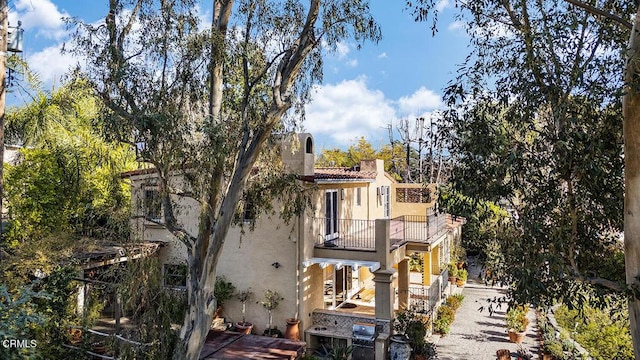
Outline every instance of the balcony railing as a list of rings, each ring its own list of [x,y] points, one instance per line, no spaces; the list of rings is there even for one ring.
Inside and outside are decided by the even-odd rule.
[[[431,286],[410,286],[407,290],[409,294],[409,307],[414,310],[426,314],[431,314],[442,298],[448,283],[447,284],[448,273],[446,269],[432,282]]]
[[[340,219],[322,218],[314,218],[311,225],[316,247],[359,250],[375,251],[375,220]],[[405,215],[390,220],[389,237],[391,251],[408,242],[431,243],[448,230],[447,224],[454,220],[447,214],[425,216],[415,215]]]
[[[448,214],[445,214],[424,216],[418,215],[405,215],[392,219],[390,223],[390,239],[392,245],[399,245],[410,241],[428,243],[436,239],[436,237],[447,231]]]
[[[338,219],[320,218],[313,218],[312,229],[316,235],[315,245],[319,247],[342,249],[366,250],[375,251],[375,220]]]

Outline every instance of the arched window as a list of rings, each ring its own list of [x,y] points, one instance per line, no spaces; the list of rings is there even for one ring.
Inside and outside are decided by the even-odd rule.
[[[306,142],[306,147],[305,145],[306,151],[304,151],[308,154],[312,154],[313,152],[313,146],[311,137],[307,137]]]

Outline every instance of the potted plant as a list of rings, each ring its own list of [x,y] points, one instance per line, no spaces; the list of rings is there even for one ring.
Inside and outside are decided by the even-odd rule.
[[[422,341],[420,344],[414,345],[414,360],[433,360],[437,359],[437,349],[435,344],[430,342]]]
[[[216,311],[214,314],[214,318],[218,318],[222,310],[224,302],[229,299],[232,298],[235,292],[235,286],[231,282],[227,281],[226,276],[218,276],[215,283],[214,290],[214,295],[217,302],[217,306]]]
[[[278,292],[270,290],[266,290],[264,294],[264,299],[260,303],[268,312],[268,328],[264,332],[265,335],[274,337],[282,335],[280,331],[276,328],[272,328],[272,311],[277,308],[279,304],[283,299]]]
[[[448,281],[452,283],[456,282],[456,280],[458,273],[458,269],[456,265],[452,262],[447,265],[448,273]]]
[[[511,307],[507,312],[506,317],[506,322],[510,341],[514,343],[520,343],[524,340],[525,332],[527,326],[529,321],[527,317],[528,306],[515,305]]]
[[[458,271],[456,282],[456,285],[460,287],[464,286],[464,285],[466,282],[468,277],[468,273],[467,270],[463,269],[459,270]]]
[[[497,349],[496,355],[498,360],[511,360],[511,357],[510,350],[506,349],[499,349],[498,351]]]
[[[518,360],[532,360],[533,358],[533,354],[528,351],[521,345],[519,345],[516,354]]]
[[[237,330],[245,334],[250,334],[253,327],[253,324],[249,322],[246,322],[246,304],[249,299],[253,296],[253,293],[249,287],[248,289],[241,291],[236,294],[236,298],[241,302],[242,306],[242,321],[235,324]]]

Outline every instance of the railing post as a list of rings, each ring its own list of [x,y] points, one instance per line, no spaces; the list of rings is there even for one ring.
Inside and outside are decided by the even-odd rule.
[[[390,256],[390,238],[389,234],[390,226],[390,219],[375,219],[375,248],[378,260],[380,263],[382,269],[386,269],[388,264],[388,260]]]

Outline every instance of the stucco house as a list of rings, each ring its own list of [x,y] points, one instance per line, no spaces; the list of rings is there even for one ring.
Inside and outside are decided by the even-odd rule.
[[[255,296],[247,305],[246,319],[255,324],[254,333],[261,333],[267,324],[267,312],[258,302],[266,289],[277,291],[284,299],[273,314],[274,324],[283,330],[286,318],[298,318],[300,331],[309,348],[316,349],[324,345],[354,345],[353,359],[385,359],[395,311],[408,306],[417,307],[427,313],[433,311],[446,292],[447,282],[446,266],[454,242],[459,240],[464,220],[435,211],[434,187],[425,188],[420,184],[398,184],[385,172],[382,160],[363,160],[357,168],[315,168],[313,137],[309,134],[298,134],[300,149],[292,151],[289,143],[283,143],[282,157],[284,165],[312,190],[312,208],[287,225],[276,215],[247,220],[256,221],[253,232],[238,227],[230,229],[216,273],[224,276],[240,290],[251,288]],[[161,212],[153,200],[157,195],[153,171],[134,171],[127,174],[131,182],[133,209],[138,212],[133,228],[141,240],[166,243],[158,252],[165,269],[165,283],[172,286],[180,286],[179,266],[185,262],[186,251],[183,245],[161,226]],[[197,222],[196,204],[183,200],[180,220],[188,229],[196,230]],[[241,321],[241,303],[232,299],[227,301],[222,315],[230,322]],[[410,263],[422,262],[421,272],[411,272]]]

